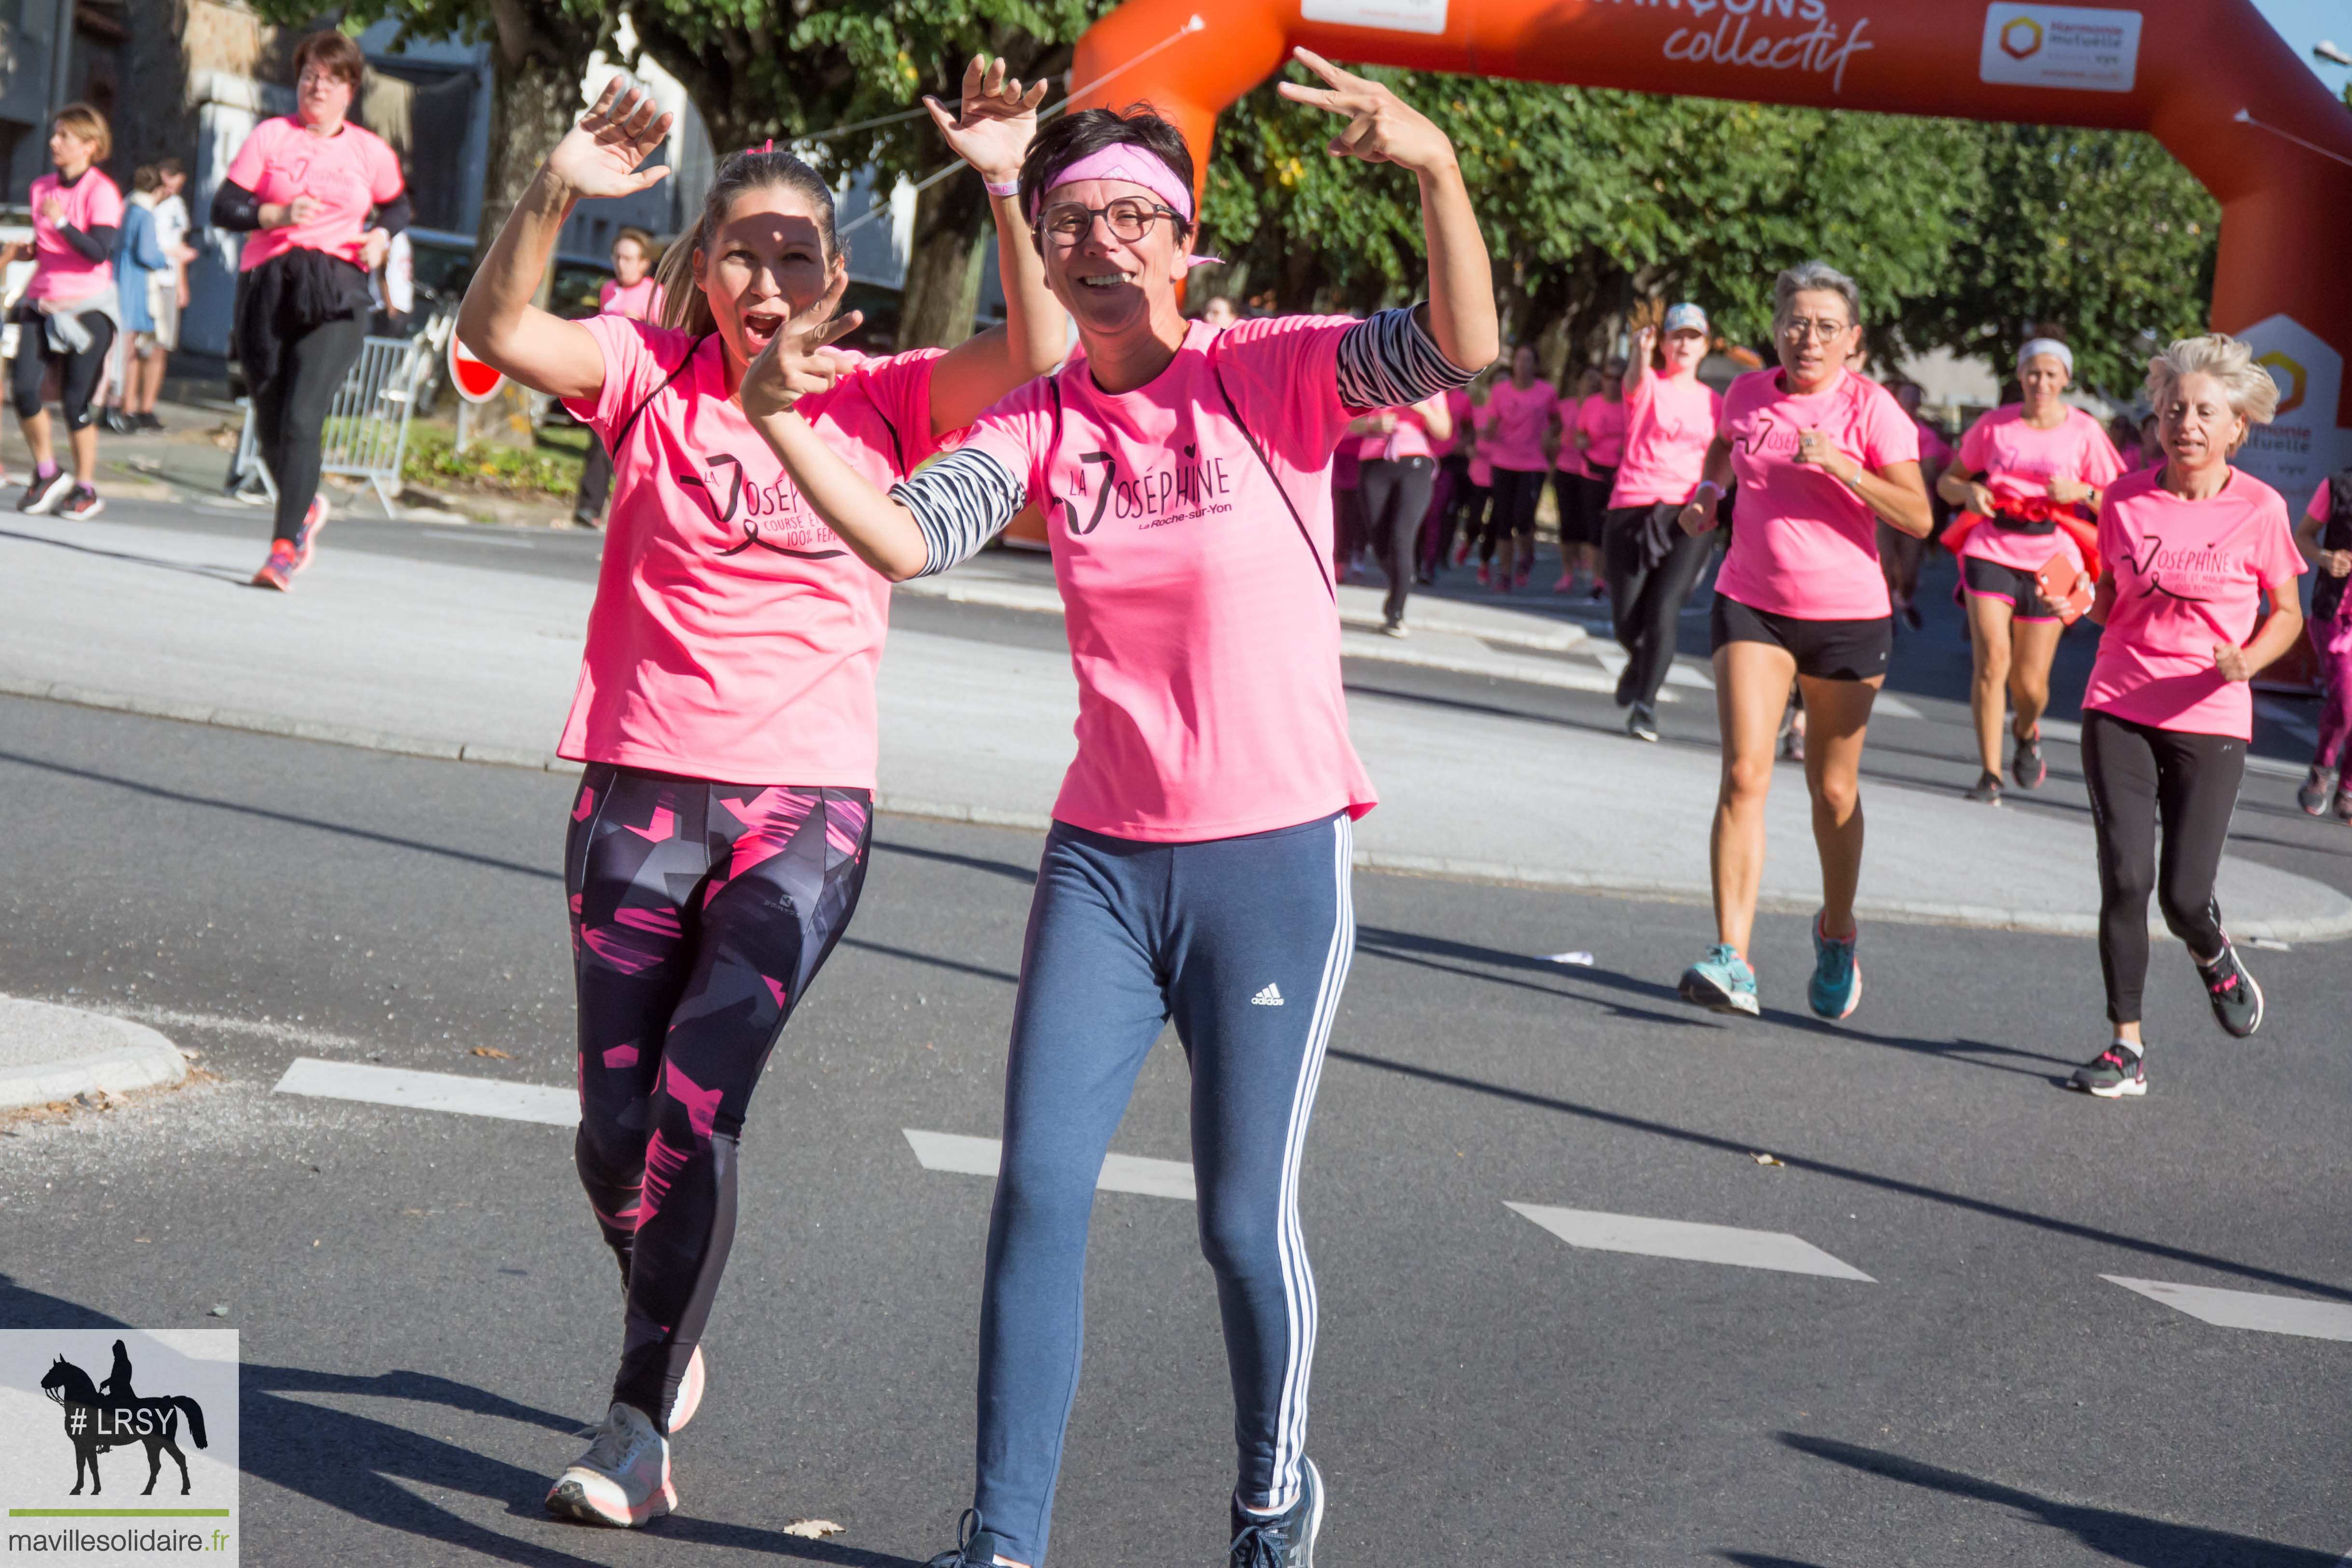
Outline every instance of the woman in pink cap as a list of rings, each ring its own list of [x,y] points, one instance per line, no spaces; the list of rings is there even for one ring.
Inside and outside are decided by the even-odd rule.
[[[1192,1143],[1202,1247],[1216,1278],[1236,1411],[1230,1562],[1251,1568],[1307,1568],[1324,1507],[1320,1478],[1307,1456],[1307,1394],[1318,1320],[1296,1198],[1308,1114],[1352,946],[1351,825],[1375,800],[1348,737],[1329,550],[1328,468],[1338,436],[1360,413],[1424,402],[1493,358],[1498,335],[1486,250],[1449,142],[1392,91],[1297,51],[1328,89],[1282,83],[1282,94],[1349,117],[1330,152],[1397,165],[1419,182],[1429,259],[1429,303],[1355,320],[1298,316],[1245,321],[1219,335],[1183,320],[1177,303],[1193,227],[1193,163],[1179,131],[1150,110],[1080,110],[1041,131],[1021,174],[1051,286],[1076,321],[1081,346],[1059,372],[1021,389],[980,417],[961,448],[887,493],[819,440],[795,405],[829,381],[817,321],[794,324],[746,378],[745,405],[842,542],[894,579],[947,569],[1034,503],[1046,515],[1079,691],[1077,753],[1055,805],[1030,916],[1008,1057],[1003,1157],[990,1229],[981,1331],[977,1487],[961,1542],[934,1568],[1041,1563],[1079,1359],[1086,1242],[1097,1174],[1142,1063],[1171,1017],[1193,1070]]]
[[[1816,964],[1807,997],[1814,1014],[1829,1020],[1851,1016],[1862,991],[1853,908],[1864,837],[1857,777],[1866,727],[1893,643],[1891,604],[1875,548],[1878,521],[1924,538],[1933,521],[1918,466],[1916,428],[1885,389],[1846,368],[1858,355],[1863,327],[1853,279],[1820,261],[1806,261],[1776,279],[1774,327],[1781,365],[1743,375],[1731,384],[1700,483],[1678,520],[1694,535],[1716,528],[1717,504],[1736,477],[1733,537],[1717,581],[1711,626],[1723,758],[1710,857],[1717,938],[1679,982],[1683,998],[1718,1011],[1755,1015],[1761,1009],[1748,949],[1764,860],[1765,808],[1773,773],[1775,738],[1794,678],[1806,714],[1804,764],[1825,901],[1812,926]]]
[[[2054,339],[2036,338],[2022,345],[2017,363],[2022,401],[1990,411],[1972,424],[1936,485],[1944,500],[1980,519],[1958,539],[1974,667],[1971,706],[1981,763],[1979,778],[1967,794],[1971,800],[1997,805],[2001,801],[2002,721],[2014,704],[2012,777],[2020,789],[2038,790],[2047,777],[2039,721],[2048,704],[2050,672],[2064,623],[2037,585],[2046,567],[2063,581],[2060,596],[2084,573],[2084,552],[2061,520],[2069,511],[2086,531],[2096,517],[2105,488],[2126,470],[2099,420],[2062,401],[2074,372],[2072,350]]]
[[[793,153],[766,145],[724,158],[694,221],[662,258],[660,323],[614,312],[567,321],[530,303],[574,204],[646,190],[668,171],[639,167],[665,143],[672,122],[644,90],[617,76],[535,174],[467,290],[457,332],[480,358],[532,389],[562,397],[612,454],[614,500],[577,691],[558,751],[585,764],[563,858],[578,1001],[578,1176],[624,1282],[624,1333],[604,1422],[545,1498],[550,1511],[590,1523],[637,1526],[675,1508],[669,1440],[702,1397],[700,1340],[730,1250],[747,1106],[772,1049],[855,913],[867,861],[877,752],[877,679],[888,618],[890,584],[840,545],[748,422],[739,396],[744,368],[790,321],[830,318],[847,281],[827,180]],[[903,479],[992,402],[1059,358],[1065,333],[1011,192],[1041,96],[978,58],[966,69],[961,119],[926,100],[943,135],[992,191],[1008,321],[950,351],[828,357],[829,386],[803,405],[817,441],[878,483]]]

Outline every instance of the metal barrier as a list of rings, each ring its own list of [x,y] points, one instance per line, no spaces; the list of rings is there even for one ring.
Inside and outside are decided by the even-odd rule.
[[[322,431],[322,473],[364,479],[372,485],[389,519],[401,518],[394,498],[400,485],[409,424],[419,394],[435,361],[426,334],[411,338],[366,337],[360,357],[335,395]],[[277,495],[275,481],[259,454],[252,405],[247,398],[247,415],[228,487],[237,496],[257,486],[273,502]]]

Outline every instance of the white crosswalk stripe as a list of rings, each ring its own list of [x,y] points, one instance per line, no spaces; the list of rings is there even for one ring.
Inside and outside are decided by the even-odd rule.
[[[1112,1153],[1107,1156],[1097,1184],[1099,1190],[1196,1202],[1193,1171],[1189,1163]],[[929,1171],[993,1177],[999,1173],[1002,1151],[1000,1140],[908,1129],[902,1131],[921,1166]]]
[[[580,1121],[575,1089],[299,1057],[291,1063],[274,1088],[274,1092],[572,1127]]]
[[[2352,1342],[2352,1305],[2294,1297],[2103,1275],[2105,1279],[2215,1326]]]
[[[1876,1283],[1871,1277],[1793,1235],[1603,1212],[1508,1203],[1505,1205],[1575,1247],[1619,1252]]]

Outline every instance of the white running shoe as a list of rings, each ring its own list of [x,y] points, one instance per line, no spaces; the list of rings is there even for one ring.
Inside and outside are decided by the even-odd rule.
[[[669,1445],[644,1413],[626,1404],[614,1403],[587,1451],[564,1472],[549,1492],[544,1504],[551,1512],[583,1521],[624,1528],[641,1525],[674,1510],[677,1500],[670,1479]]]
[[[698,1344],[691,1356],[688,1367],[673,1399],[668,1431],[673,1436],[686,1426],[698,1409],[705,1391],[706,1373],[703,1352]]]

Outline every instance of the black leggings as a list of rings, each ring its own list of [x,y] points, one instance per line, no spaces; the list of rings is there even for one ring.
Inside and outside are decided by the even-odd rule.
[[[1481,562],[1492,562],[1499,540],[1510,534],[1528,542],[1528,559],[1531,559],[1537,510],[1546,478],[1544,470],[1517,470],[1497,467],[1493,469],[1493,502],[1486,529],[1480,554]]]
[[[16,317],[19,326],[18,349],[13,363],[11,387],[16,412],[20,420],[29,420],[42,412],[44,379],[50,365],[60,366],[60,400],[67,429],[77,431],[89,426],[94,416],[91,403],[115,337],[115,322],[100,311],[79,312],[79,321],[90,338],[89,347],[76,353],[66,353],[51,346],[46,330],[47,318],[30,303],[20,304]]]
[[[587,446],[573,510],[574,521],[593,525],[602,516],[610,491],[614,474],[613,462],[601,437],[592,428],[587,431]]]
[[[565,860],[577,992],[581,1114],[574,1160],[588,1198],[622,1271],[627,1301],[625,1343],[612,1399],[635,1405],[662,1427],[710,1310],[735,1231],[738,1146],[751,1093],[790,1015],[852,919],[867,862],[871,799],[866,790],[721,784],[593,763],[586,769],[572,814]]]
[[[2093,710],[2083,718],[2081,751],[2095,823],[2101,888],[2100,954],[2111,1023],[2138,1023],[2149,951],[2147,908],[2153,891],[2169,931],[2189,945],[2192,958],[2209,959],[2221,952],[2224,940],[2213,889],[2244,769],[2246,742],[2238,738],[2157,729]],[[2156,844],[2159,820],[2163,828],[2160,870]]]
[[[356,317],[324,321],[279,343],[278,374],[267,378],[247,377],[257,388],[253,398],[257,444],[278,489],[273,539],[294,541],[318,491],[322,460],[322,431],[336,395],[362,352],[368,321]]]
[[[1389,581],[1383,613],[1391,622],[1402,621],[1413,578],[1415,549],[1435,480],[1435,461],[1427,456],[1396,459],[1372,459],[1361,463],[1359,489],[1367,530],[1374,551]]]
[[[1713,534],[1688,535],[1675,521],[1682,508],[1669,502],[1652,507],[1612,509],[1606,515],[1602,542],[1615,637],[1627,653],[1633,672],[1629,701],[1654,705],[1676,652],[1682,607],[1715,542]],[[1656,531],[1662,524],[1670,547],[1654,564],[1645,564],[1644,533]]]
[[[1453,564],[1452,554],[1458,533],[1465,552],[1479,541],[1492,489],[1471,480],[1468,458],[1454,453],[1443,460],[1454,478],[1440,521],[1435,565],[1440,568]]]

